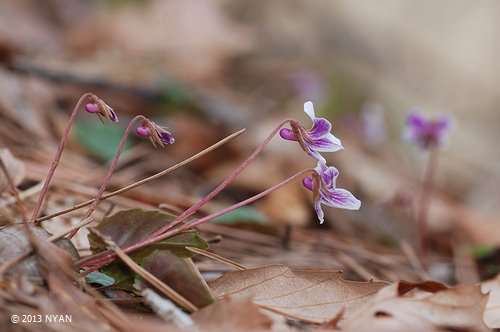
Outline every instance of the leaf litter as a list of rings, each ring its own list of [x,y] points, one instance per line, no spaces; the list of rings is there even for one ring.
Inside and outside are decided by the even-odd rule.
[[[300,184],[291,190],[278,192],[256,207],[257,212],[264,211],[270,222],[265,225],[238,225],[246,217],[234,212],[232,226],[205,224],[129,254],[129,264],[147,271],[194,303],[197,309],[191,317],[199,329],[266,330],[276,325],[265,315],[271,311],[287,318],[288,324],[281,329],[313,329],[312,322],[322,328],[348,330],[380,329],[387,330],[476,330],[499,329],[499,277],[477,284],[464,284],[451,287],[437,281],[409,283],[401,280],[421,280],[427,274],[452,286],[464,279],[459,274],[468,269],[478,269],[470,259],[464,267],[456,241],[467,241],[449,234],[464,231],[476,242],[498,243],[496,215],[482,215],[443,189],[435,192],[433,223],[444,233],[437,235],[433,229],[433,253],[424,259],[401,247],[413,230],[405,223],[411,211],[384,207],[382,213],[371,200],[382,192],[389,195],[399,186],[418,186],[418,181],[403,175],[408,171],[386,162],[384,153],[371,154],[356,146],[360,142],[345,140],[350,152],[338,155],[338,162],[346,172],[342,187],[357,188],[366,209],[357,215],[326,211],[329,230],[310,226],[310,198],[304,195]],[[82,279],[74,268],[79,259],[47,241],[50,235],[33,228],[36,237],[12,225],[0,229],[1,262],[33,250],[30,266],[37,271],[35,284],[21,264],[0,281],[1,326],[27,330],[127,331],[177,329],[174,318],[158,321],[165,298],[141,296],[155,287],[148,278],[135,273],[124,262],[116,261]],[[28,79],[20,77],[29,73],[30,63],[23,63],[17,53],[9,51],[9,70],[0,70],[1,104],[0,139],[21,162],[9,163],[8,168],[28,210],[32,210],[56,146],[55,140],[63,132],[67,116],[66,106],[92,81],[80,75],[64,75],[57,71],[32,71]],[[233,21],[224,18],[221,4],[201,4],[197,15],[207,14],[220,43],[228,43],[221,54],[211,54],[209,62],[194,62],[180,46],[157,46],[152,48],[165,67],[190,78],[191,83],[172,82],[185,88],[190,102],[168,104],[177,97],[174,90],[166,91],[168,107],[201,110],[200,117],[168,115],[175,127],[187,129],[176,139],[185,145],[159,157],[143,145],[132,147],[109,187],[118,190],[135,180],[144,178],[181,156],[187,147],[193,151],[206,142],[190,130],[204,129],[204,137],[219,137],[232,125],[246,117],[230,116],[234,105],[249,104],[247,93],[230,95],[223,86],[201,93],[193,83],[197,80],[217,79],[225,69],[243,75],[229,59],[253,43],[247,31]],[[231,168],[260,135],[250,135],[246,144],[230,144],[187,169],[180,169],[177,175],[122,194],[97,207],[95,227],[123,249],[144,238],[176,217],[157,212],[159,203],[182,212],[219,181],[217,166],[223,158]],[[12,38],[14,31],[6,31],[7,41],[0,41],[0,52],[22,46],[22,41],[29,40],[29,45],[50,44],[50,39],[61,47],[64,43],[53,36],[62,35],[75,55],[84,50],[92,52],[92,47],[113,44],[117,49],[133,29],[137,40],[137,26],[147,30],[133,6],[107,13],[111,28],[84,10],[85,24],[79,25],[67,10],[54,3],[51,11],[59,22],[49,24],[33,9],[1,4],[9,18],[29,23],[30,29],[17,31],[20,38]],[[92,198],[106,168],[100,161],[83,154],[89,145],[82,138],[71,137],[43,210],[46,216]],[[285,158],[281,146],[269,153],[251,177],[237,182],[216,202],[210,202],[200,211],[206,214],[231,201],[232,197],[254,193],[256,186],[267,187],[267,178],[286,178],[283,168],[289,170],[301,163],[296,156]],[[133,114],[139,108],[158,115],[152,103],[136,96],[116,95],[113,80],[97,81],[96,88],[103,91],[124,113]],[[61,325],[39,324],[12,325],[10,318],[12,314],[61,314],[72,315],[72,322]],[[19,213],[2,180],[0,215],[4,226],[19,222]],[[82,257],[106,251],[110,245],[91,235],[89,246],[86,234],[80,234],[77,249]],[[193,12],[197,5],[154,1],[143,13],[159,21],[158,11],[171,6],[180,12]],[[42,226],[59,224],[57,234],[77,222],[80,216],[77,212],[48,219]],[[188,41],[192,49],[213,49],[212,41],[197,30]],[[108,73],[119,82],[130,73],[101,63],[89,71]],[[135,57],[151,47],[148,42],[166,39],[163,32],[155,31],[152,39],[128,47]],[[252,79],[268,77],[269,65],[251,61]],[[256,120],[270,109],[258,103],[247,108],[262,111],[248,113],[246,119]],[[130,91],[150,93],[149,76],[137,79],[139,88]],[[493,277],[498,274],[494,249],[489,266],[482,271]],[[390,237],[373,231],[372,226],[383,228],[393,220]],[[275,75],[289,74],[290,69],[276,64]],[[86,32],[97,27],[101,28],[104,39]],[[162,51],[177,61],[173,64],[163,58]],[[199,253],[208,250],[214,254],[194,255],[189,246]],[[105,149],[98,157],[109,159],[109,149]],[[178,67],[183,61],[197,66]],[[178,30],[177,42],[186,40]],[[16,241],[7,233],[16,230]],[[40,64],[47,55],[41,50]],[[71,36],[88,36],[77,41]],[[85,4],[72,4],[88,10]],[[109,294],[127,294],[124,298]],[[257,123],[264,126],[268,118]]]

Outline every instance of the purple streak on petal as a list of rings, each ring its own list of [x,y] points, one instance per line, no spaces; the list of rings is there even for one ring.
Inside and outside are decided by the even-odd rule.
[[[419,112],[415,110],[411,110],[407,116],[406,120],[406,124],[410,127],[417,131],[421,131],[426,129],[428,125],[428,120]]]
[[[150,136],[150,134],[147,128],[143,126],[138,126],[136,129],[136,134],[140,136],[146,137]]]
[[[293,134],[293,132],[292,130],[287,128],[282,128],[279,133],[282,138],[286,140],[288,140],[297,141],[297,140]]]
[[[306,141],[306,143],[312,151],[313,150],[323,152],[335,152],[344,149],[344,148],[341,144],[340,140],[330,134],[332,136],[327,136],[327,137],[315,140],[311,142]]]
[[[89,113],[97,113],[99,112],[98,108],[95,104],[91,103],[87,103],[85,106],[85,110]]]
[[[336,207],[341,208],[352,210],[357,210],[361,207],[361,202],[357,199],[348,191],[344,189],[336,189],[330,193],[326,193],[322,192],[320,196],[321,196],[320,201],[326,205],[328,205],[332,207]]]
[[[114,108],[112,108],[108,106],[108,110],[110,111],[110,117],[111,121],[116,122],[118,122],[119,121],[117,116],[113,109]]]
[[[321,206],[321,202],[319,201],[314,203],[314,208],[316,212],[317,216],[320,221],[320,224],[323,224],[324,222],[324,212],[322,210]]]
[[[167,133],[161,132],[157,132],[157,133],[159,136],[161,141],[165,144],[172,144],[176,141],[175,140],[172,135],[171,135]]]
[[[306,178],[303,178],[302,182],[304,186],[308,189],[312,191],[313,190],[312,185],[312,179],[308,177],[304,177]]]
[[[308,133],[311,138],[314,139],[322,138],[323,137],[330,133],[332,127],[331,123],[327,120],[323,118],[315,118],[313,121],[313,127]]]
[[[332,190],[336,188],[336,178],[338,177],[339,173],[339,172],[336,168],[332,166],[328,167],[325,165],[321,165],[322,170],[320,174],[324,183],[326,184],[328,188]]]

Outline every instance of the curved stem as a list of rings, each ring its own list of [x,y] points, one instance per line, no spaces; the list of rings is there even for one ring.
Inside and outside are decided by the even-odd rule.
[[[226,143],[230,140],[238,136],[245,131],[245,129],[241,129],[214,144],[179,163],[175,164],[175,165],[153,175],[142,180],[136,182],[120,189],[101,196],[101,201],[103,200],[122,193],[137,187],[158,178],[175,170],[206,154],[214,150],[222,145]],[[93,203],[96,199],[92,199],[74,206],[64,210],[59,211],[49,215],[35,219],[39,222],[50,219],[57,216],[68,213],[89,205]]]
[[[427,237],[427,219],[432,195],[434,187],[434,182],[438,161],[439,150],[438,146],[434,144],[431,147],[430,157],[424,178],[420,195],[420,203],[417,220],[418,234],[418,251],[421,256],[425,255],[426,251]]]
[[[263,197],[287,184],[306,173],[314,171],[313,167],[299,172],[287,179],[262,192],[234,205],[228,207],[220,211],[200,219],[191,222],[161,234],[154,237],[150,237],[122,250],[126,253],[128,253],[154,243],[176,235],[186,230],[197,226],[236,209]],[[76,263],[76,267],[79,268],[85,266],[94,265],[80,275],[85,275],[102,267],[110,263],[116,256],[116,254],[110,251],[106,251],[90,257],[81,260]]]
[[[210,193],[198,203],[194,205],[184,212],[174,220],[170,223],[161,228],[149,236],[148,238],[153,238],[165,232],[174,227],[183,221],[188,217],[193,214],[221,191],[237,177],[248,165],[264,148],[279,130],[287,123],[294,120],[290,119],[286,119],[281,122],[269,135],[259,147],[242,163],[240,167],[233,172],[229,177]]]
[[[70,130],[75,119],[82,102],[88,97],[94,94],[88,92],[81,96],[76,105],[71,115],[66,128],[61,139],[59,146],[53,161],[50,169],[48,173],[43,187],[33,213],[31,217],[30,223],[34,223],[40,211],[43,201],[48,190],[49,185],[52,178],[59,163],[66,141]]]
[[[127,138],[131,130],[133,125],[136,121],[140,119],[144,119],[145,117],[141,115],[138,115],[131,120],[123,136],[113,161],[104,180],[102,185],[97,194],[93,202],[85,214],[81,219],[81,221],[85,220],[92,214],[96,207],[99,203],[104,192],[116,167],[121,153],[125,144]],[[79,228],[72,231],[67,237],[71,238],[78,232]]]

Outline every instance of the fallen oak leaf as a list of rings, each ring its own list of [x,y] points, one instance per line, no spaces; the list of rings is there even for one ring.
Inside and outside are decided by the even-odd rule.
[[[319,324],[330,321],[345,307],[345,316],[349,317],[358,307],[366,302],[382,288],[389,284],[385,282],[362,282],[348,281],[341,278],[342,271],[294,271],[283,265],[268,265],[261,267],[239,271],[228,272],[209,284],[213,296],[217,298],[232,297],[250,297],[254,303],[263,308],[291,318],[298,319],[306,322]]]
[[[385,287],[375,296],[358,312],[347,320],[342,327],[344,331],[354,331],[363,330],[369,326],[370,330],[383,331],[400,331],[404,330],[421,331],[461,330],[468,331],[489,331],[482,318],[488,296],[481,293],[479,286],[460,286],[453,288],[443,288],[437,282],[429,281],[420,283],[411,283],[401,282]],[[408,292],[416,288],[421,288],[429,290],[434,293]]]
[[[489,328],[496,329],[500,329],[500,274],[493,279],[486,281],[481,284],[481,290],[484,294],[489,293],[489,297],[484,312],[483,318],[486,324]]]

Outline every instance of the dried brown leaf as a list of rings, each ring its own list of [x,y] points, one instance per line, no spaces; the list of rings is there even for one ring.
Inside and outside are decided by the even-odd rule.
[[[9,149],[3,148],[5,149],[0,149],[0,156],[11,178],[15,185],[18,185],[24,179],[25,173],[25,167],[23,162],[13,156]],[[0,171],[0,192],[2,192],[9,188],[9,183],[3,172]]]
[[[221,300],[191,315],[193,319],[199,327],[208,328],[212,327],[221,330],[248,330],[269,329],[272,324],[272,320],[260,311],[260,308],[252,302],[250,298],[238,298],[226,297]]]
[[[500,273],[496,278],[486,281],[481,284],[481,289],[483,293],[489,293],[489,297],[484,312],[483,318],[486,324],[489,328],[500,329]]]
[[[425,282],[421,286],[436,293],[413,292],[409,293],[409,290],[420,286],[416,282],[412,287],[408,287],[408,283],[402,287],[399,283],[388,286],[382,290],[365,305],[363,309],[346,321],[343,326],[344,330],[354,331],[363,330],[368,327],[375,331],[401,331],[405,330],[420,331],[456,330],[471,331],[487,331],[488,329],[482,318],[488,295],[481,294],[480,286],[461,286],[453,288],[439,290],[439,285]],[[403,287],[406,292],[400,292]]]
[[[253,302],[261,307],[285,316],[313,323],[323,323],[329,321],[345,308],[345,316],[349,317],[356,308],[367,301],[379,290],[388,284],[384,282],[362,282],[346,281],[341,278],[342,271],[293,271],[283,265],[270,265],[241,271],[228,272],[210,284],[213,296],[220,298],[228,296],[235,297],[251,297]]]

